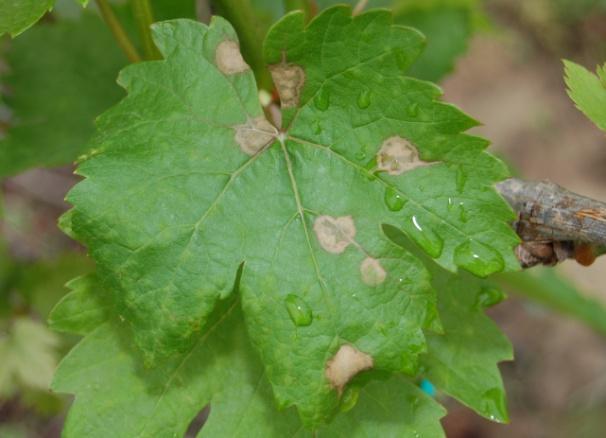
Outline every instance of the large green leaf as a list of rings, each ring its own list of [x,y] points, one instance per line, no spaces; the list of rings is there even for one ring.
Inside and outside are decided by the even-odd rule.
[[[10,71],[1,81],[11,93],[3,97],[12,114],[6,138],[0,140],[0,177],[16,173],[32,166],[46,166],[70,163],[87,150],[87,144],[94,129],[94,117],[118,101],[123,94],[115,82],[115,77],[121,67],[125,65],[126,59],[117,46],[110,32],[101,20],[93,14],[85,11],[78,20],[60,20],[55,23],[40,25],[11,42],[6,58]]]
[[[568,93],[570,97],[575,103],[578,108],[601,129],[606,131],[606,63],[603,67],[598,67],[595,75],[583,67],[570,61],[565,61],[565,79],[568,89]]]
[[[258,102],[254,77],[240,56],[235,33],[226,21],[216,18],[209,27],[184,19],[154,26],[155,42],[166,60],[129,66],[118,80],[129,92],[126,99],[99,118],[99,131],[90,154],[77,170],[85,178],[67,197],[74,207],[62,223],[70,233],[88,245],[104,288],[114,291],[117,312],[128,322],[149,366],[165,357],[191,350],[207,326],[217,302],[230,294],[238,281],[247,326],[280,406],[296,405],[306,425],[325,423],[337,409],[346,383],[354,374],[367,369],[416,373],[418,355],[425,350],[424,328],[435,327],[435,297],[427,271],[417,257],[392,244],[380,230],[383,223],[395,224],[446,269],[464,268],[480,276],[518,267],[511,248],[518,240],[507,224],[514,216],[492,186],[507,175],[503,165],[485,152],[486,141],[460,133],[476,123],[453,106],[439,102],[438,87],[404,76],[407,69],[421,50],[423,39],[415,30],[392,25],[388,11],[375,11],[352,18],[348,7],[327,9],[304,29],[302,13],[289,14],[271,30],[264,49],[282,99],[283,128],[279,130],[267,121]]]
[[[263,366],[249,344],[242,322],[242,316],[236,302],[223,306],[217,314],[218,319],[208,327],[191,351],[174,356],[154,370],[142,368],[140,355],[130,340],[130,334],[125,327],[98,319],[96,329],[87,324],[85,332],[91,332],[61,363],[53,384],[54,390],[76,393],[76,398],[64,428],[64,437],[105,437],[109,429],[115,437],[164,437],[183,436],[190,422],[205,404],[212,402],[211,416],[199,436],[217,437],[222,436],[262,437],[311,436],[310,432],[304,429],[294,409],[277,412]],[[343,408],[350,412],[341,415],[329,427],[318,430],[315,436],[340,436],[363,437],[376,434],[388,437],[443,437],[439,420],[445,411],[402,377],[388,380],[374,382],[351,394]],[[92,312],[100,316],[104,307],[82,296],[88,292],[100,292],[92,277],[57,306],[54,314],[67,314],[76,308],[72,305],[80,301],[80,312]],[[74,320],[55,320],[55,327],[66,331],[83,331]]]

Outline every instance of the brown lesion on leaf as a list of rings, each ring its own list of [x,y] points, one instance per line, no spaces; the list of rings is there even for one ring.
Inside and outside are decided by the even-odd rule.
[[[362,371],[370,369],[374,366],[373,358],[369,355],[360,351],[353,346],[345,344],[341,346],[335,355],[327,362],[325,370],[325,375],[332,387],[336,389],[341,394],[346,384],[357,374]]]
[[[305,72],[301,66],[291,63],[287,63],[283,54],[283,60],[278,64],[270,65],[269,68],[274,83],[279,94],[282,108],[288,108],[297,107],[300,102],[300,94],[306,78]]]
[[[348,246],[353,243],[356,232],[355,224],[351,216],[332,217],[327,215],[323,215],[316,218],[313,228],[315,233],[322,248],[331,253],[339,254],[345,251]]]
[[[370,286],[377,286],[384,282],[386,278],[387,274],[385,270],[377,259],[370,257],[366,257],[362,262],[360,266],[360,272],[362,280],[364,283]]]
[[[235,126],[235,139],[242,151],[249,155],[254,155],[264,148],[267,145],[274,141],[278,133],[277,129],[268,121],[262,116],[259,117],[248,119],[245,124]]]
[[[431,163],[421,160],[417,148],[408,140],[398,136],[393,136],[386,139],[382,144],[380,149],[377,154],[377,170],[386,172],[391,175],[399,175],[415,168],[430,165]]]
[[[250,70],[250,66],[245,62],[240,51],[239,45],[236,41],[226,40],[220,43],[217,47],[215,55],[215,62],[220,71],[226,75],[230,75],[244,72]]]

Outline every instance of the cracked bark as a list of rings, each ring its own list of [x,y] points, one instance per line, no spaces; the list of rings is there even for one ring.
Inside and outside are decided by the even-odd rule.
[[[511,178],[496,185],[497,189],[518,215],[518,219],[513,225],[522,242],[516,250],[516,254],[523,267],[531,267],[539,264],[553,265],[568,258],[573,258],[583,265],[589,265],[600,255],[606,252],[606,203],[577,194],[548,181],[534,182]]]

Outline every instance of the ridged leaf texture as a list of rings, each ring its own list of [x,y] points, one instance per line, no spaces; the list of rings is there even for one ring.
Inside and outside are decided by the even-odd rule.
[[[334,7],[323,12],[305,27],[302,13],[288,14],[271,29],[265,43],[265,56],[282,101],[282,115],[269,122],[258,100],[255,79],[239,52],[236,34],[227,21],[215,17],[209,27],[186,19],[155,24],[153,37],[165,60],[131,65],[118,77],[129,96],[98,119],[99,132],[77,172],[85,178],[67,196],[74,207],[61,221],[65,230],[88,246],[103,290],[110,291],[111,312],[129,328],[141,357],[143,381],[151,381],[151,394],[164,391],[153,385],[184,385],[206,357],[210,366],[215,359],[209,333],[231,333],[220,308],[237,298],[251,343],[259,356],[267,381],[280,408],[296,406],[304,426],[315,429],[330,422],[351,390],[350,381],[377,373],[418,375],[420,356],[428,350],[425,331],[441,331],[431,273],[418,253],[394,244],[382,230],[385,223],[398,228],[420,250],[434,259],[430,263],[454,273],[461,268],[481,277],[518,267],[511,248],[518,242],[509,225],[513,213],[492,187],[507,176],[504,165],[484,151],[487,141],[461,133],[477,123],[453,106],[440,102],[440,90],[430,83],[407,77],[406,72],[423,48],[423,36],[411,28],[393,25],[389,11],[372,11],[352,18],[349,7]],[[199,409],[222,386],[212,371],[205,377],[199,372],[200,390],[208,397],[193,404]],[[58,389],[76,392],[83,384],[60,378]],[[202,358],[191,365],[175,365],[175,358],[197,354]],[[192,401],[182,394],[170,406]],[[66,362],[81,361],[74,351]]]

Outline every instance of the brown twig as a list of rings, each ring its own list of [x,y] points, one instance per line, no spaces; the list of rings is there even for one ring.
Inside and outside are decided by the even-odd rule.
[[[551,182],[531,182],[513,178],[497,184],[497,189],[519,215],[514,228],[523,242],[518,248],[516,253],[523,267],[529,267],[539,264],[552,265],[569,258],[574,258],[583,265],[590,265],[597,256],[606,252],[606,203],[571,192]]]

